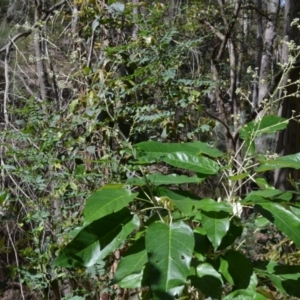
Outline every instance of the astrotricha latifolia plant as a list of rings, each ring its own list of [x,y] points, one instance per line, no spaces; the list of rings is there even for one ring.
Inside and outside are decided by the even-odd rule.
[[[265,116],[244,125],[238,132],[242,143],[240,151],[245,153],[241,165],[234,164],[235,157],[201,142],[179,143],[142,142],[127,149],[128,165],[127,179],[122,182],[107,184],[96,191],[87,199],[84,209],[84,224],[74,232],[72,240],[62,249],[55,262],[56,266],[68,268],[87,268],[103,262],[116,263],[110,259],[117,250],[122,254],[110,284],[128,289],[139,289],[143,299],[204,299],[208,297],[215,299],[273,299],[270,291],[264,283],[269,282],[279,293],[299,297],[300,267],[269,260],[256,260],[248,257],[243,250],[245,222],[241,212],[246,208],[254,212],[258,229],[264,226],[272,226],[285,235],[290,243],[300,248],[300,204],[291,201],[292,192],[276,190],[263,177],[264,172],[280,168],[300,168],[300,153],[281,157],[260,154],[256,155],[254,150],[256,138],[265,134],[273,134],[277,131],[285,129],[289,121],[277,116]],[[198,196],[196,191],[210,184],[217,195],[214,199]],[[256,190],[238,196],[239,189],[249,181],[256,186]]]

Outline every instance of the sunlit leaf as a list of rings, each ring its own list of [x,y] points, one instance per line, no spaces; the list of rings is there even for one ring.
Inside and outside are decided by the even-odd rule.
[[[187,225],[181,222],[170,225],[162,223],[155,223],[149,226],[146,232],[146,247],[148,255],[148,259],[150,276],[150,284],[153,291],[157,298],[168,295],[171,296],[180,295],[186,283],[186,279],[189,273],[194,245],[194,237],[191,228]]]
[[[145,240],[143,237],[138,240],[129,248],[121,259],[114,276],[113,283],[117,283],[120,287],[125,288],[136,288],[141,287],[141,281],[142,283],[144,265],[147,263],[147,252],[145,248]]]
[[[223,238],[226,234],[229,229],[230,223],[230,221],[228,213],[222,211],[218,212],[211,211],[209,212],[202,212],[202,224],[205,230],[206,230],[207,236],[210,241],[215,249],[217,249],[221,243],[221,242]]]
[[[103,188],[93,193],[88,199],[85,206],[84,213],[84,218],[85,222],[91,222],[109,214],[119,211],[123,208],[137,196],[137,193],[133,193],[133,194],[129,191],[122,188],[118,188],[118,185],[115,189],[111,188]]]
[[[194,155],[178,152],[173,154],[169,154],[162,158],[163,161],[175,167],[181,168],[199,173],[208,175],[212,175],[217,173],[219,169],[219,167],[217,163],[210,159],[206,157],[199,157]]]
[[[277,226],[277,228],[287,235],[290,239],[294,241],[298,248],[300,248],[300,219],[293,213],[289,210],[288,206],[279,204],[280,203],[274,203],[271,202],[267,203],[260,203],[259,205],[255,205],[255,209],[271,222]]]
[[[125,208],[115,213],[113,213],[91,223],[82,229],[80,231],[75,237],[60,253],[55,262],[55,266],[70,267],[89,267],[95,264],[98,260],[103,259],[109,254],[116,250],[118,247],[131,232],[139,226],[139,219],[136,215],[132,215],[128,209]]]

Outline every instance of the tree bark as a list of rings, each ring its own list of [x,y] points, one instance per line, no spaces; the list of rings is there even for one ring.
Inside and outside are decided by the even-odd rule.
[[[285,130],[278,133],[276,141],[276,153],[281,156],[300,152],[300,142],[299,135],[300,125],[297,120],[291,120]],[[283,87],[288,81],[296,83],[292,85],[289,82],[289,86],[285,89],[288,96],[281,103],[279,111],[279,115],[285,118],[291,118],[293,115],[298,116],[300,112],[300,102],[294,93],[297,91],[297,86],[296,82],[299,78],[300,68],[293,68],[286,76],[283,81]],[[285,5],[285,22],[284,33],[288,41],[292,40],[299,45],[300,41],[300,35],[297,26],[291,26],[291,22],[300,15],[300,4],[299,0],[286,0]],[[292,187],[288,179],[289,177],[294,181],[298,181],[300,177],[299,174],[299,170],[279,169],[275,171],[274,180],[275,187],[279,189],[287,189]],[[283,63],[287,62],[291,54],[286,44],[284,44],[282,58]]]

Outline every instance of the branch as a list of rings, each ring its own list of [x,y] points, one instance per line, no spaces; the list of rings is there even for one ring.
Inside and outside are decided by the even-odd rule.
[[[221,58],[223,54],[233,29],[236,23],[237,19],[241,6],[241,1],[237,1],[239,2],[236,4],[235,10],[233,16],[226,33],[224,38],[222,41],[221,48],[220,46],[219,52],[216,58],[216,61],[219,61]]]
[[[40,21],[45,21],[49,16],[51,14],[56,10],[62,6],[67,2],[67,0],[63,0],[59,2],[58,3],[53,5],[53,6],[46,10],[42,9],[43,15],[41,17]]]
[[[16,35],[12,38],[10,38],[8,43],[0,49],[0,54],[7,51],[7,47],[9,50],[10,51],[13,44],[19,39],[23,37],[25,38],[32,33],[32,30],[30,30],[22,33],[20,33]]]
[[[230,129],[226,123],[216,116],[210,113],[204,109],[203,110],[204,112],[212,118],[220,122],[225,128],[227,132],[227,136],[229,137],[232,142],[234,147],[235,147],[237,138],[235,134],[235,137],[233,137],[233,136]]]
[[[34,24],[33,28],[40,26],[39,22],[41,21],[45,21],[53,12],[61,6],[65,4],[67,0],[63,0],[58,3],[54,5],[50,8],[47,10],[43,10],[43,14],[39,20]],[[9,50],[11,50],[12,45],[18,40],[23,37],[25,38],[32,33],[32,30],[28,30],[28,31],[21,33],[20,33],[16,35],[12,38],[10,38],[9,42],[4,46],[0,49],[0,55],[2,52],[6,52],[7,47],[9,47]]]

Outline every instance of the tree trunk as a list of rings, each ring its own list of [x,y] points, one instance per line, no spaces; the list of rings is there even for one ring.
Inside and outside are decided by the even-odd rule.
[[[281,156],[300,152],[300,142],[299,135],[300,125],[296,120],[292,120],[284,131],[278,133],[276,141],[276,153]],[[297,86],[296,82],[299,78],[300,68],[293,68],[284,79],[283,85],[287,83],[289,79],[296,84],[290,85],[285,89],[288,95],[281,103],[279,111],[279,115],[285,118],[290,118],[294,115],[297,116],[300,112],[300,101],[294,94],[297,90]],[[300,11],[300,4],[299,0],[286,0],[285,5],[285,23],[284,34],[287,38],[288,41],[294,40],[296,44],[300,44],[300,38],[299,31],[296,26],[291,26],[291,22],[296,18],[299,17]],[[293,181],[298,181],[300,177],[299,175],[299,171],[295,170],[292,171],[288,169],[279,169],[275,171],[274,180],[275,187],[279,189],[287,189],[291,187],[291,185],[288,179],[290,176]],[[283,63],[287,62],[289,57],[291,54],[286,44],[284,44],[282,58]]]

